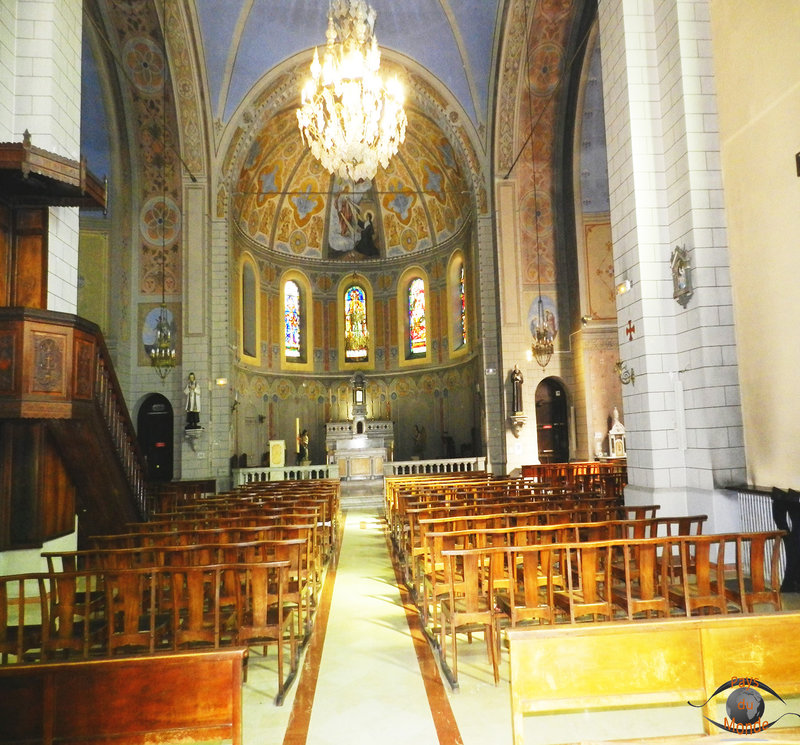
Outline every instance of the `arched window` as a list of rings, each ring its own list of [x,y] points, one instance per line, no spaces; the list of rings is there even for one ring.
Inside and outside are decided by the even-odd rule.
[[[300,288],[294,280],[287,280],[284,286],[284,345],[286,359],[299,360],[302,354],[301,335],[302,313]]]
[[[418,276],[409,283],[407,295],[408,325],[408,353],[412,356],[418,356],[425,355],[427,351],[426,298],[424,280]]]
[[[423,266],[410,266],[398,278],[396,289],[396,302],[397,346],[398,366],[403,367],[416,367],[432,362],[432,349],[438,330],[435,320],[428,315],[431,305],[435,302],[428,275]]]
[[[242,355],[254,358],[258,358],[257,307],[258,299],[257,294],[258,290],[257,286],[255,269],[251,261],[245,261],[242,266],[241,283],[241,317],[242,321],[241,332]]]
[[[279,318],[278,344],[282,347],[281,368],[287,370],[313,372],[313,333],[312,310],[313,306],[311,286],[305,274],[294,269],[290,269],[281,277],[276,307],[276,312]]]
[[[447,312],[449,347],[451,356],[458,356],[466,352],[468,345],[469,322],[468,315],[468,285],[466,267],[462,251],[458,249],[452,254],[447,271]]]
[[[345,360],[349,362],[362,362],[368,360],[369,342],[369,337],[366,296],[364,289],[359,285],[355,284],[346,288],[344,296],[344,326],[345,348]]]
[[[465,268],[462,260],[459,267],[459,295],[460,317],[460,342],[459,346],[465,345],[467,341],[467,323],[466,300],[466,295]]]

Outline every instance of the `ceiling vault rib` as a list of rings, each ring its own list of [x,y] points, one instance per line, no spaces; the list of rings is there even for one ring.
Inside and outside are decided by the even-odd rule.
[[[223,79],[220,86],[219,97],[217,104],[216,118],[219,122],[223,120],[225,108],[227,104],[228,93],[230,86],[242,36],[248,18],[253,8],[254,0],[246,0],[243,4],[237,20],[235,31],[232,37],[225,68]]]
[[[439,0],[442,9],[450,25],[462,63],[462,64],[469,88],[472,101],[472,106],[478,119],[478,128],[484,127],[486,123],[486,113],[485,108],[481,107],[472,67],[469,61],[469,56],[461,34],[461,30],[456,17],[452,10],[449,0]]]

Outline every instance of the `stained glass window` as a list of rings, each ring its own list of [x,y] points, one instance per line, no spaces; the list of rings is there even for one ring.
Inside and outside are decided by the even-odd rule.
[[[346,290],[344,298],[345,330],[345,357],[347,361],[365,361],[368,357],[368,341],[369,335],[367,321],[366,297],[363,288],[357,285],[353,285]]]
[[[411,281],[408,290],[409,347],[411,355],[424,355],[427,350],[427,341],[425,307],[425,291],[423,278],[416,278]]]
[[[461,345],[466,344],[467,340],[467,327],[466,304],[465,277],[465,269],[462,261],[459,271],[459,288],[460,310],[460,319]]]
[[[284,284],[284,310],[285,332],[285,352],[286,358],[298,359],[301,355],[301,303],[300,290],[296,282],[289,280]]]

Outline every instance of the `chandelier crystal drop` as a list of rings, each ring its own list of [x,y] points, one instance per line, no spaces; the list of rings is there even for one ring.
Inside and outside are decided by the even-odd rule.
[[[311,77],[304,86],[301,96],[302,106],[296,111],[302,135],[312,154],[329,173],[357,182],[374,177],[379,165],[385,169],[405,137],[407,124],[402,86],[396,78],[384,82],[379,73],[380,55],[374,29],[376,13],[364,0],[332,0],[329,5],[326,49],[321,64],[316,48],[310,70]]]

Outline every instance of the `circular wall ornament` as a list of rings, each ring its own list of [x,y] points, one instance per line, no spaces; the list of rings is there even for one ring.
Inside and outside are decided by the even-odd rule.
[[[142,207],[140,215],[140,231],[143,238],[149,245],[159,247],[164,244],[176,241],[180,232],[181,224],[181,215],[177,205],[170,197],[159,196],[149,198]]]
[[[138,90],[145,95],[152,95],[160,93],[164,85],[164,79],[165,63],[162,51],[154,41],[145,37],[135,37],[128,40],[123,47],[122,59],[130,79]]]

